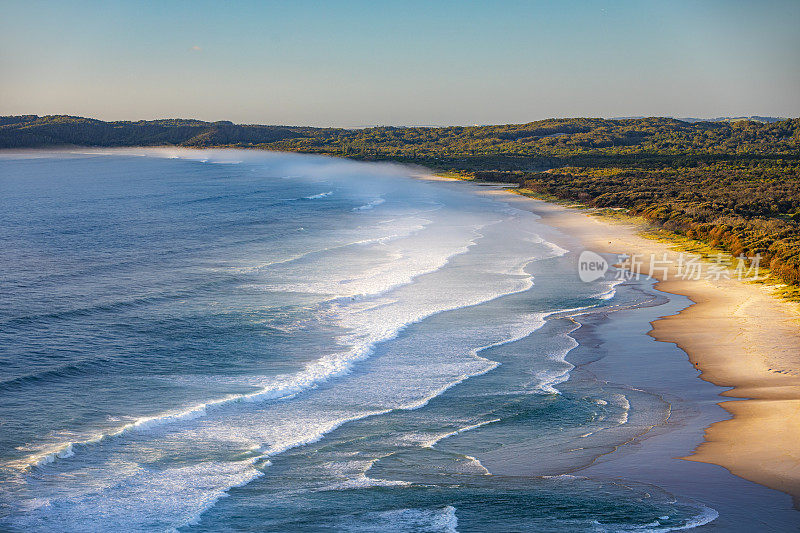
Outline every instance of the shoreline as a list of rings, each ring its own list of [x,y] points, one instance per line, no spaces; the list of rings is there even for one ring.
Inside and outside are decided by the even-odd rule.
[[[673,243],[650,239],[639,234],[648,227],[631,219],[612,220],[496,187],[491,193],[500,195],[515,207],[532,212],[542,217],[541,221],[574,237],[588,250],[605,254],[655,254],[660,259],[666,253],[670,263],[668,270],[651,272],[646,260],[640,272],[657,280],[655,288],[663,292],[687,297],[693,304],[675,314],[659,318],[651,322],[652,330],[647,333],[657,341],[674,344],[684,352],[703,380],[728,389],[720,393],[724,398],[717,404],[731,415],[730,419],[717,421],[705,428],[705,439],[684,460],[720,465],[738,477],[790,494],[796,508],[800,508],[800,397],[800,312],[797,305],[777,297],[768,286],[731,279],[711,279],[689,280],[677,279],[676,264],[680,252]],[[450,181],[454,178],[435,178]]]

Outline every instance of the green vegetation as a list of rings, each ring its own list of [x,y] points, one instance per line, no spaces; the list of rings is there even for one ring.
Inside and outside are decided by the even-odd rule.
[[[737,254],[761,255],[775,277],[792,286],[800,286],[800,118],[766,123],[750,121],[688,122],[666,118],[610,120],[589,118],[548,120],[516,125],[432,128],[404,128],[384,127],[353,130],[282,126],[236,125],[229,122],[211,123],[181,119],[132,122],[108,122],[69,116],[0,117],[0,147],[13,148],[70,145],[96,146],[167,145],[199,147],[220,146],[317,153],[367,160],[388,160],[418,164],[476,179],[517,183],[522,189],[599,208],[623,208],[670,231]]]
[[[621,207],[670,231],[720,247],[735,255],[743,254],[749,257],[759,253],[774,275],[790,284],[800,284],[800,226],[797,215],[800,210],[800,161],[777,160],[755,163],[727,162],[689,167],[650,169],[620,168],[564,168],[546,172],[524,174],[519,181],[523,188],[598,207]]]
[[[278,126],[238,125],[225,121],[211,123],[194,120],[175,119],[129,122],[108,122],[92,119],[59,115],[42,117],[28,115],[0,117],[0,148],[22,148],[71,145],[84,146],[147,146],[172,145],[200,147],[237,145],[252,146],[256,143],[269,143],[314,132],[322,133],[329,130]]]

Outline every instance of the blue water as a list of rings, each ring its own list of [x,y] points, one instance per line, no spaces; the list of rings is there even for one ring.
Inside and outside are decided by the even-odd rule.
[[[154,149],[0,155],[0,462],[0,528],[15,531],[520,531],[667,531],[705,525],[718,515],[714,509],[651,484],[568,475],[667,419],[670,407],[662,398],[622,385],[570,378],[575,316],[586,311],[658,304],[654,291],[615,290],[610,279],[581,284],[575,271],[575,252],[552,243],[535,215],[460,185],[412,178],[409,169],[305,156],[245,152]],[[495,475],[480,461],[519,466],[519,475]]]

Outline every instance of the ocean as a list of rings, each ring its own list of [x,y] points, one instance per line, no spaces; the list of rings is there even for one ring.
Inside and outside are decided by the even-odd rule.
[[[613,273],[587,284],[577,277],[578,244],[518,206],[464,184],[422,179],[407,167],[300,155],[228,150],[195,151],[165,148],[4,153],[0,162],[0,530],[23,531],[673,531],[717,524],[722,509],[696,490],[681,493],[657,480],[586,474],[583,470],[674,418],[675,402],[664,394],[580,370],[606,353],[594,339],[615,326],[608,316],[627,317],[626,340],[613,354],[674,365],[689,376],[694,372],[681,350],[647,337],[648,320],[678,311],[689,302],[657,291],[647,279],[619,284]],[[696,381],[706,399],[683,400],[713,406],[714,386]],[[592,320],[604,323],[588,338]]]

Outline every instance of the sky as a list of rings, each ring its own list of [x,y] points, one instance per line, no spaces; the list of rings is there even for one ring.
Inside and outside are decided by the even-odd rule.
[[[519,123],[546,118],[644,116],[706,117],[758,115],[800,117],[800,0],[584,1],[334,1],[78,1],[0,0],[0,114],[69,114],[115,121],[179,117],[250,123],[353,127],[373,125],[455,125]]]

